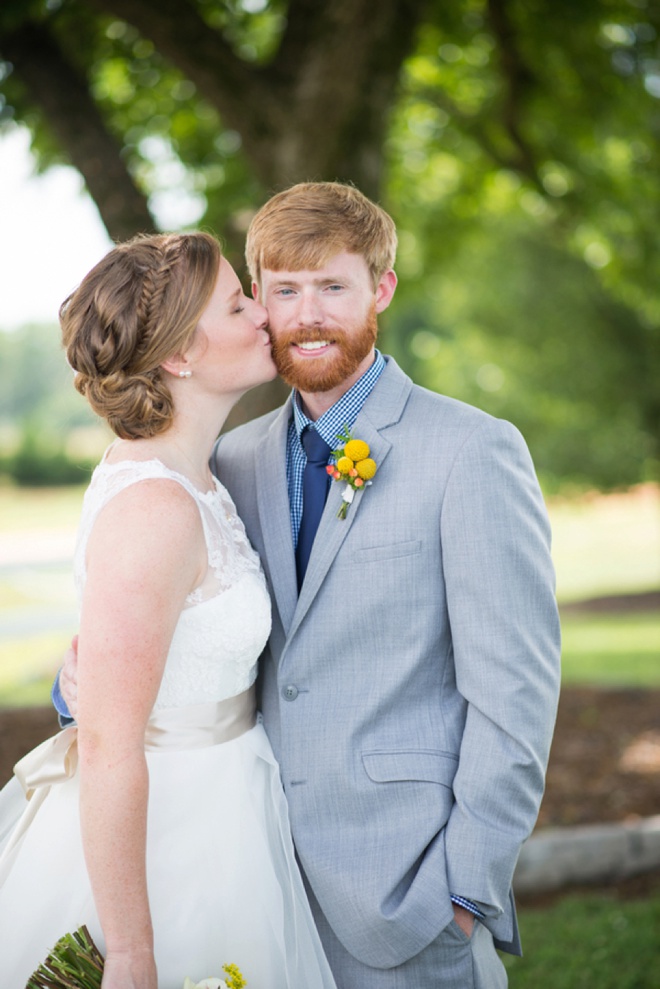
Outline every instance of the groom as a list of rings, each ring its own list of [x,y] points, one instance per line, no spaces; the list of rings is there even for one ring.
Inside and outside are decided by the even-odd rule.
[[[394,297],[396,232],[391,217],[354,188],[336,183],[299,184],[273,197],[256,215],[248,233],[247,254],[255,294],[268,309],[275,362],[294,392],[283,408],[220,437],[212,466],[229,489],[265,569],[274,602],[273,630],[261,667],[261,705],[288,799],[293,835],[321,936],[340,989],[504,988],[507,976],[494,946],[520,953],[511,886],[516,859],[538,815],[556,710],[559,678],[559,637],[547,518],[527,448],[515,428],[463,403],[421,389],[375,347],[377,317]],[[343,489],[324,470],[345,429],[367,445],[378,468],[371,484],[362,486],[340,520]]]

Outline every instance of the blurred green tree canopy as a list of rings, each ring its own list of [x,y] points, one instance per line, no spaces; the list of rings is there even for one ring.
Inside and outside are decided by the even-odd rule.
[[[399,292],[384,324],[383,344],[419,382],[513,420],[523,431],[547,485],[571,482],[613,488],[655,475],[660,440],[659,149],[660,127],[660,6],[649,0],[382,0],[377,6],[362,0],[4,0],[0,15],[4,127],[17,120],[29,125],[41,167],[66,161],[78,167],[113,238],[157,227],[168,197],[187,205],[187,223],[220,231],[236,259],[252,211],[274,190],[304,178],[352,181],[388,208],[400,229]]]

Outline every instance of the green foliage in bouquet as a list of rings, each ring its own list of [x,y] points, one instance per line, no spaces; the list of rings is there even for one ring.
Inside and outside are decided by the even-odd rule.
[[[103,959],[85,925],[73,934],[66,934],[57,943],[44,962],[33,974],[27,982],[26,989],[100,989],[103,975]]]
[[[26,985],[25,989],[101,989],[104,961],[86,926],[82,926],[74,934],[66,933],[57,943],[44,962],[32,975]],[[185,981],[183,989],[214,989],[218,987],[225,989],[244,989],[248,984],[235,964],[224,964],[223,969],[227,976],[227,982],[220,979],[206,979],[196,985],[188,977]]]

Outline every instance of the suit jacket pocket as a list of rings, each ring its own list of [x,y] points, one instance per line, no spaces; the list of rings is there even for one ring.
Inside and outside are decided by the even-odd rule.
[[[359,548],[351,548],[347,555],[347,559],[338,558],[337,565],[349,565],[354,568],[356,564],[363,564],[371,562],[377,562],[395,560],[419,554],[422,546],[421,540],[407,540],[397,542]]]
[[[451,788],[458,765],[458,758],[451,753],[437,750],[400,750],[398,751],[367,751],[362,753],[362,761],[367,774],[372,781],[379,783],[413,781],[418,781],[438,783]]]

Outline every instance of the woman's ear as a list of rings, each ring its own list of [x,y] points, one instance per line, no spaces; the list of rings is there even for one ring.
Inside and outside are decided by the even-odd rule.
[[[161,368],[175,377],[184,378],[188,378],[192,376],[192,370],[187,356],[182,354],[175,354],[160,364]]]

